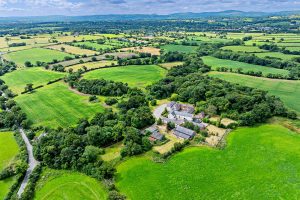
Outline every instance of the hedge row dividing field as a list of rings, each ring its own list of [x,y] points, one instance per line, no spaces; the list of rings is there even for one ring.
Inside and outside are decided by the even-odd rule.
[[[164,199],[175,199],[179,200],[192,199],[297,199],[300,194],[299,186],[300,182],[300,176],[298,172],[300,169],[300,136],[293,132],[279,125],[263,125],[263,126],[248,128],[240,128],[230,134],[227,140],[227,147],[223,150],[206,147],[199,147],[189,148],[178,154],[172,157],[165,163],[155,163],[147,156],[132,158],[117,166],[117,187],[130,199],[134,200],[141,199],[145,200]]]
[[[0,132],[0,172],[6,167],[8,166],[10,162],[12,162],[14,158],[18,153],[19,152],[19,148],[15,140],[12,132]],[[0,181],[0,199],[4,199],[4,198],[8,192],[14,181],[14,177],[10,178]]]
[[[256,88],[268,91],[271,95],[274,95],[278,97],[284,102],[286,106],[293,110],[294,110],[299,113],[300,113],[300,81],[278,80],[264,78],[260,78],[256,77],[243,75],[239,74],[225,73],[216,72],[212,72],[211,71],[210,76],[219,78],[230,82],[237,83],[242,85]]]
[[[10,73],[8,73],[1,77],[13,92],[19,94],[24,91],[25,86],[30,83],[33,84],[33,88],[41,85],[45,85],[50,81],[56,80],[57,79],[62,78],[66,75],[63,73],[46,70],[40,67],[33,67],[31,68],[24,68],[16,70]]]
[[[202,57],[204,63],[212,67],[213,70],[217,70],[216,69],[221,67],[232,68],[233,70],[237,70],[238,68],[242,68],[244,73],[245,72],[251,71],[258,72],[260,71],[264,74],[262,75],[266,75],[270,73],[273,74],[277,74],[288,75],[289,73],[289,71],[288,70],[280,69],[252,64],[245,63],[241,62],[228,60],[224,59],[219,59],[214,57],[208,56],[204,56],[206,57]]]
[[[67,85],[61,82],[58,82],[37,90],[33,94],[28,94],[20,95],[14,99],[17,103],[27,115],[30,121],[32,121],[34,126],[46,126],[54,128],[59,126],[64,127],[72,126],[76,124],[80,118],[89,118],[93,117],[96,113],[104,111],[104,109],[100,103],[90,103],[88,100],[88,96],[83,96],[74,92],[69,89]]]

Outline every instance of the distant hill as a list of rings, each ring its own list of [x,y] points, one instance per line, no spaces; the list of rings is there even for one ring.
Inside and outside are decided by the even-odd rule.
[[[227,11],[214,12],[210,12],[194,13],[190,12],[184,13],[176,13],[167,15],[145,14],[133,14],[121,15],[117,14],[105,15],[78,16],[43,16],[21,17],[0,17],[0,22],[46,22],[67,21],[114,21],[137,20],[155,20],[178,19],[195,19],[199,18],[222,17],[256,17],[279,16],[286,16],[291,15],[300,14],[300,10],[298,11],[292,11],[270,12],[247,12],[235,10],[225,10]]]

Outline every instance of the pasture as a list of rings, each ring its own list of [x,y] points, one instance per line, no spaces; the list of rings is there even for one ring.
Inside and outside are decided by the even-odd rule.
[[[31,68],[22,68],[14,71],[10,73],[8,73],[1,77],[13,92],[19,94],[24,91],[26,84],[32,83],[34,88],[35,87],[42,85],[46,85],[49,81],[57,80],[56,79],[62,78],[66,75],[63,73],[46,70],[40,67],[33,67]]]
[[[182,62],[171,62],[167,63],[162,63],[158,65],[169,70],[170,69],[176,66],[182,65],[184,63]]]
[[[209,56],[205,56],[203,57],[202,58],[204,63],[207,65],[211,66],[213,70],[216,70],[217,68],[224,67],[228,68],[228,69],[232,68],[233,70],[237,70],[238,68],[242,68],[243,70],[243,72],[251,71],[258,72],[260,71],[264,74],[262,75],[266,75],[269,73],[273,74],[277,74],[288,75],[289,73],[289,71],[288,70],[280,69],[269,67],[252,64],[250,64],[242,62],[235,61],[223,59],[219,59],[214,57]]]
[[[46,63],[51,62],[55,59],[59,61],[64,60],[65,56],[74,57],[73,55],[67,53],[61,52],[54,50],[39,48],[32,48],[34,49],[30,49],[19,51],[14,52],[6,54],[3,57],[8,60],[13,61],[19,66],[24,66],[24,64],[26,61],[30,61],[32,64],[36,64],[37,61],[46,62]]]
[[[260,89],[265,90],[269,92],[269,94],[274,95],[280,98],[284,103],[287,107],[297,112],[298,113],[300,113],[300,104],[296,102],[300,102],[300,81],[283,80],[279,80],[263,78],[249,76],[229,73],[211,72],[210,75],[211,76],[218,78],[223,79],[227,81],[240,84],[246,86]]]
[[[227,145],[225,149],[221,150],[208,147],[191,147],[173,156],[165,163],[154,163],[151,158],[146,156],[132,158],[117,166],[117,175],[116,184],[118,189],[130,199],[175,199],[179,200],[192,199],[269,199],[277,198],[284,199],[297,199],[300,194],[299,186],[300,180],[298,171],[300,170],[300,136],[293,132],[279,125],[263,125],[258,127],[246,128],[239,128],[230,134],[227,139]]]
[[[259,48],[260,47],[254,46],[226,46],[221,49],[226,50],[230,50],[236,52],[238,52],[253,53],[263,52],[267,51]]]
[[[73,43],[73,45],[80,47],[82,45],[86,45],[84,46],[90,47],[97,51],[104,50],[112,49],[113,47],[112,45],[104,44],[99,44],[95,42],[91,42],[87,41],[85,42],[81,42]]]
[[[34,126],[44,126],[54,128],[61,126],[62,127],[72,126],[76,124],[80,118],[89,118],[93,117],[96,113],[104,111],[104,109],[100,103],[90,103],[88,100],[89,96],[75,93],[75,91],[71,91],[67,85],[61,82],[49,85],[35,91],[33,94],[29,94],[20,95],[14,99],[17,103],[27,115],[28,119],[33,122]]]
[[[12,132],[0,132],[0,172],[12,162],[19,151],[19,148],[16,142]],[[0,183],[0,199],[4,199],[4,198],[8,192],[14,181],[14,178],[8,178],[10,179],[1,180]]]
[[[74,65],[66,68],[66,70],[71,69],[73,69],[73,71],[78,71],[79,69],[83,69],[84,65],[88,70],[93,69],[107,66],[111,66],[112,64],[117,65],[117,61],[109,61],[104,60],[100,61],[94,62],[89,62],[81,64]]]
[[[58,170],[48,169],[44,169],[41,175],[40,179],[37,183],[36,190],[34,198],[36,200],[55,200],[59,199],[70,200],[103,200],[107,198],[107,193],[102,184],[98,181],[83,174],[77,172]]]
[[[64,50],[64,52],[72,54],[81,55],[85,55],[89,56],[97,54],[97,52],[90,50],[86,49],[82,49],[78,47],[71,46],[69,45],[62,44],[58,45],[48,46],[47,48],[55,50],[62,51],[63,48]]]
[[[255,55],[261,58],[268,57],[278,58],[285,61],[292,60],[294,58],[300,57],[300,55],[282,54],[284,53],[276,52],[267,52],[263,53],[256,53]]]
[[[187,53],[195,53],[195,52],[198,47],[196,46],[190,46],[180,45],[168,44],[170,45],[166,45],[159,47],[166,52],[174,52],[178,51],[176,52]]]
[[[166,75],[167,71],[164,69],[156,65],[128,65],[130,66],[118,67],[108,68],[96,70],[84,74],[83,78],[88,79],[105,79],[120,82],[128,83],[129,86],[143,88],[153,83],[158,81],[164,77]]]

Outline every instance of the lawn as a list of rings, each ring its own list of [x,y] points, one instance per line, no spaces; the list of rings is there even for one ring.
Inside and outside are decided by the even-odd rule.
[[[89,55],[87,56],[95,55],[97,52],[90,50],[86,49],[82,49],[78,47],[71,46],[69,45],[62,44],[58,45],[55,45],[47,47],[47,48],[55,50],[62,51],[61,49],[63,48],[65,49],[64,52],[72,54],[81,55]]]
[[[87,69],[93,69],[101,67],[110,66],[113,64],[117,65],[117,61],[110,61],[102,60],[104,61],[90,62],[89,62],[81,64],[74,65],[67,68],[65,69],[67,70],[71,68],[75,71],[79,71],[78,70],[83,68],[83,66],[87,67]]]
[[[170,45],[166,45],[159,47],[162,49],[167,52],[175,52],[175,51],[183,53],[192,53],[196,52],[196,51],[198,47],[199,46],[192,46],[178,45],[168,44]]]
[[[234,83],[239,83],[239,84],[264,90],[269,91],[269,94],[274,95],[280,98],[285,104],[289,108],[294,110],[300,114],[300,104],[296,102],[300,102],[300,81],[282,80],[278,80],[263,78],[261,78],[249,76],[237,74],[213,72],[209,74],[214,77],[220,78]]]
[[[31,94],[18,95],[15,99],[18,104],[27,115],[30,121],[34,122],[34,126],[45,126],[54,128],[59,126],[64,127],[71,126],[76,124],[80,118],[89,118],[93,117],[96,113],[104,111],[104,109],[100,103],[91,103],[87,100],[90,97],[77,94],[73,91],[69,90],[68,86],[61,82],[56,83],[37,90]]]
[[[228,46],[221,48],[224,50],[230,50],[236,52],[244,52],[251,53],[263,52],[267,51],[259,48],[260,47],[254,46]]]
[[[267,52],[263,53],[256,53],[255,55],[261,58],[267,57],[267,56],[271,57],[278,58],[285,61],[292,60],[294,58],[300,57],[300,55],[295,55],[285,54],[278,52]]]
[[[107,197],[107,193],[105,190],[103,185],[98,181],[83,174],[76,172],[66,171],[60,170],[44,169],[41,175],[41,179],[37,183],[35,195],[34,200],[55,200],[59,199],[68,200],[105,200]]]
[[[85,45],[89,47],[91,47],[98,51],[101,50],[112,49],[113,47],[112,45],[104,44],[99,44],[95,42],[90,42],[86,41],[88,42],[82,42],[72,43],[76,46]]]
[[[49,81],[57,80],[56,79],[62,78],[66,75],[63,73],[46,70],[42,68],[38,67],[33,67],[31,68],[24,68],[16,70],[10,73],[8,73],[1,77],[13,92],[19,94],[24,91],[24,86],[25,88],[26,84],[32,83],[34,88],[35,87],[42,85],[46,85]]]
[[[19,152],[19,148],[16,142],[12,132],[0,132],[0,172],[6,167],[8,166],[10,162],[12,162],[15,157],[18,153]],[[4,198],[8,192],[14,181],[14,178],[10,178],[8,179],[7,179],[0,181],[0,199],[4,199]]]
[[[101,79],[101,78],[114,81],[128,83],[129,86],[134,87],[138,87],[143,88],[153,83],[158,81],[164,77],[166,75],[167,71],[164,69],[158,66],[154,65],[128,65],[130,66],[118,67],[108,68],[96,70],[87,73],[82,76],[86,79]]]
[[[130,199],[141,199],[145,200],[150,199],[175,199],[179,200],[192,199],[297,199],[300,195],[299,185],[300,183],[300,136],[289,130],[279,125],[262,125],[262,126],[250,128],[240,128],[230,134],[227,140],[227,146],[224,150],[220,150],[207,147],[195,147],[186,149],[181,153],[177,154],[165,163],[154,163],[151,158],[144,156],[129,159],[117,167],[117,179],[116,184],[118,189]]]
[[[252,64],[245,63],[241,62],[228,60],[224,59],[219,59],[214,57],[208,56],[204,56],[206,57],[202,57],[204,63],[212,67],[213,70],[215,70],[219,67],[233,68],[231,69],[236,70],[239,68],[243,68],[243,72],[252,71],[256,72],[260,71],[265,75],[269,73],[275,74],[279,74],[288,75],[289,73],[289,71],[288,70],[272,68],[270,67],[263,66]]]
[[[73,55],[66,53],[54,50],[39,48],[32,48],[34,49],[30,49],[19,51],[14,52],[6,54],[4,56],[5,59],[13,61],[19,66],[24,66],[24,64],[26,61],[30,61],[32,64],[36,64],[37,61],[46,62],[46,63],[51,62],[55,59],[59,60],[57,61],[65,60],[63,59],[67,56],[74,57]]]

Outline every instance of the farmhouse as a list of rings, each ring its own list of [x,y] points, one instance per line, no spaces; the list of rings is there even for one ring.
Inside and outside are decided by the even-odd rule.
[[[169,113],[168,118],[171,119],[178,119],[192,121],[193,119],[193,114],[191,114],[187,112],[175,111],[171,111],[173,112]]]
[[[193,121],[194,116],[193,114],[195,110],[193,106],[185,104],[180,104],[173,101],[169,103],[166,108],[169,113],[168,116],[169,119],[177,119],[182,120]]]
[[[195,135],[196,134],[195,131],[193,131],[189,129],[185,128],[181,126],[176,126],[175,130],[174,131],[174,135],[175,135],[180,138],[187,139],[192,139]]]
[[[159,131],[156,126],[152,126],[148,128],[145,130],[145,133],[150,132],[148,133],[152,133],[151,134],[149,138],[151,141],[158,141],[156,140],[161,141],[164,139],[164,135],[162,135]]]

